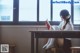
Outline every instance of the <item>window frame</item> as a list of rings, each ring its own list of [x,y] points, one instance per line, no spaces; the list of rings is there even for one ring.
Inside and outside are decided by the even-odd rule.
[[[37,21],[34,22],[29,22],[30,21],[20,22],[18,20],[19,19],[19,0],[13,0],[15,2],[13,3],[13,7],[14,9],[13,9],[13,22],[0,22],[1,25],[44,25],[45,24],[45,21],[39,21],[39,5],[40,3],[39,3],[39,0],[37,0]],[[53,15],[52,9],[53,10],[53,4],[52,4],[52,0],[50,0],[51,1],[51,5],[50,6],[51,6],[51,11],[50,11],[51,12],[51,17],[50,17],[51,21],[49,21],[51,23],[51,25],[58,25],[60,23],[59,21],[52,21],[53,20],[53,16],[52,15]],[[73,0],[71,0],[71,16],[72,17],[71,19],[73,24],[74,23],[73,18],[74,16],[73,16],[74,13],[73,12],[74,12],[74,9],[73,8],[74,8],[74,6],[73,7],[74,3],[73,3]],[[78,24],[74,24],[74,25],[78,25]],[[80,25],[80,24],[79,25]]]

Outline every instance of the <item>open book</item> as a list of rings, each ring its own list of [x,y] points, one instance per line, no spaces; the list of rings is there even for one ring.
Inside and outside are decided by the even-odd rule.
[[[48,20],[46,20],[45,25],[46,25],[48,30],[54,30],[54,29],[51,25]]]
[[[54,26],[56,25],[52,26],[51,25],[50,23],[47,19],[45,23],[45,24],[48,30],[59,30],[59,26]]]

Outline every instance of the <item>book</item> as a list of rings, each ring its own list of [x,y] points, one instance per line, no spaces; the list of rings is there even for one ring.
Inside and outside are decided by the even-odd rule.
[[[48,30],[52,30],[53,29],[49,21],[47,19],[45,23],[45,24]]]

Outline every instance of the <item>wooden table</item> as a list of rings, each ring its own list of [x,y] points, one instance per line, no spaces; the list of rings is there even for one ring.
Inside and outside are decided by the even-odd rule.
[[[80,31],[48,31],[44,30],[46,31],[30,31],[31,33],[31,53],[34,53],[34,38],[36,38],[36,53],[38,53],[38,39],[41,38],[80,38]]]

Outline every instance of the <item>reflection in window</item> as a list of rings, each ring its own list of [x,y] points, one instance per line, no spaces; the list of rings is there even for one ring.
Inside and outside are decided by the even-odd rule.
[[[37,0],[19,0],[19,20],[20,22],[25,21],[37,21]]]
[[[78,3],[74,3],[74,24],[80,24],[80,0],[73,0],[77,2]]]
[[[68,10],[71,15],[71,2],[70,4],[71,0],[53,0],[53,21],[61,21],[60,15],[59,15],[61,10],[66,9]],[[64,1],[64,2],[63,3],[63,1]]]
[[[0,0],[0,19],[1,23],[3,21],[13,21],[13,0]]]

